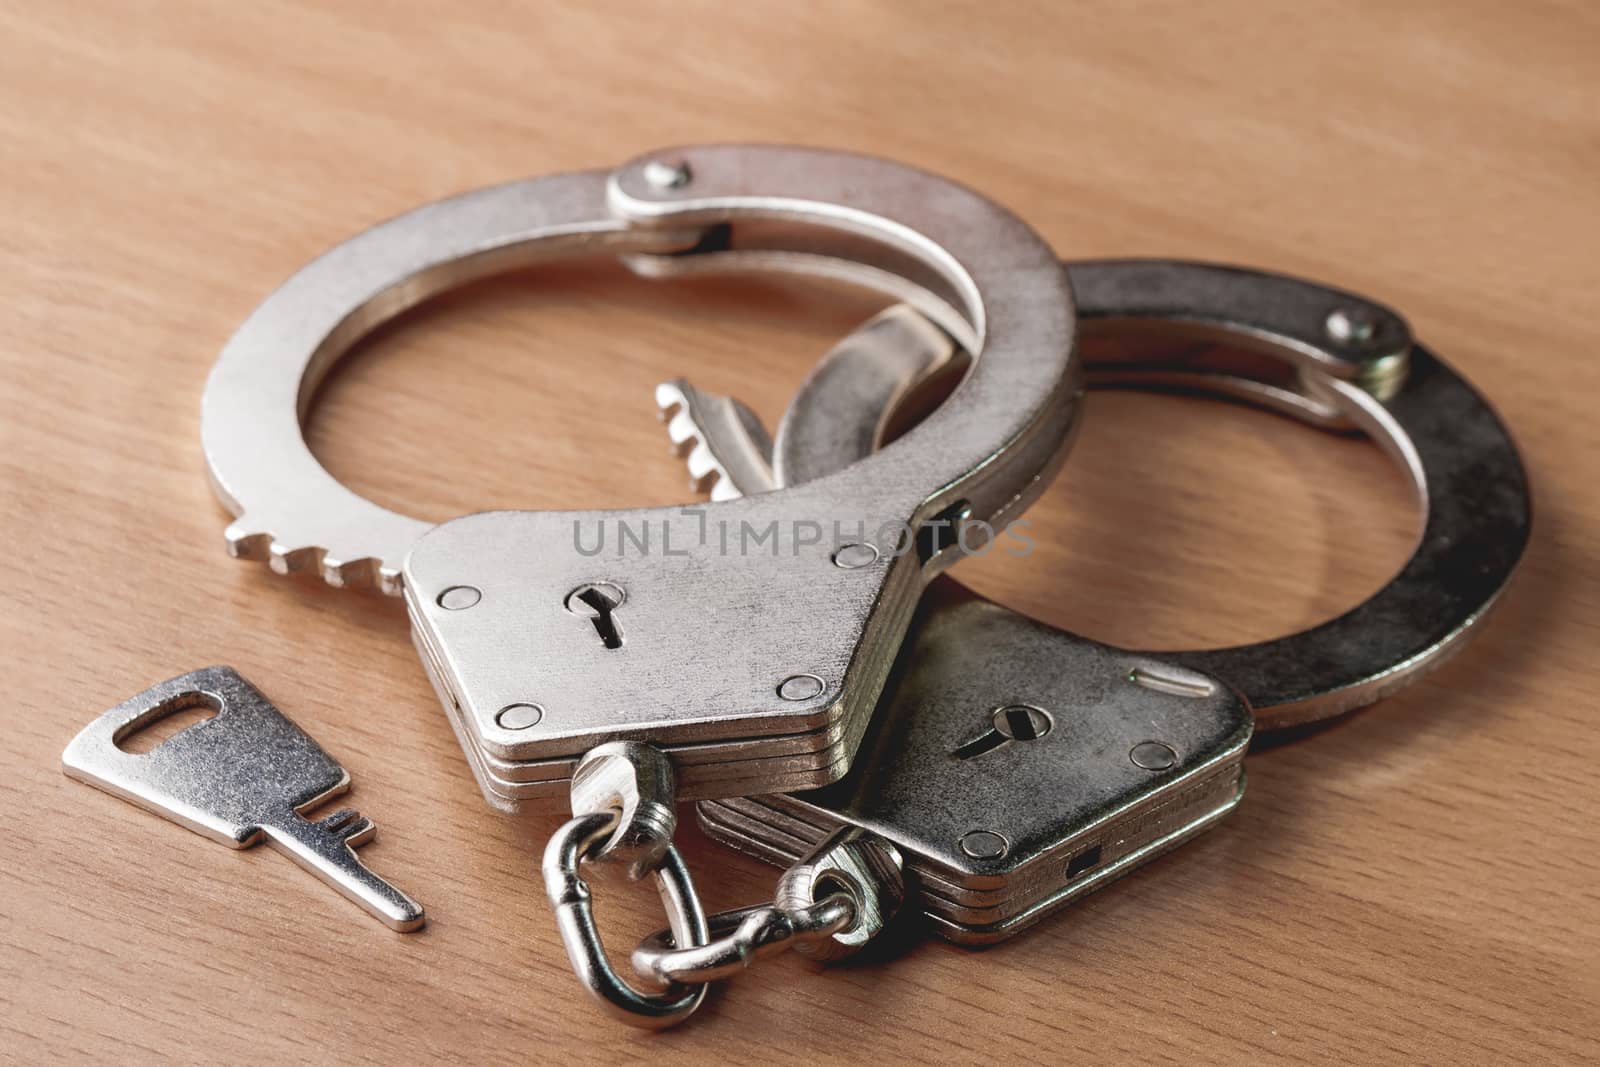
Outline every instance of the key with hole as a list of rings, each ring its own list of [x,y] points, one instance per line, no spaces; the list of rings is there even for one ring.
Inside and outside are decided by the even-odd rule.
[[[165,681],[99,716],[75,737],[62,754],[66,774],[120,797],[238,850],[264,839],[394,929],[411,932],[424,924],[423,907],[362,864],[353,849],[374,837],[374,823],[348,808],[313,822],[299,812],[349,789],[351,779],[345,769],[234,670],[218,665]],[[171,736],[146,753],[128,752],[118,746],[140,730],[172,714],[198,706],[214,708],[216,715]]]

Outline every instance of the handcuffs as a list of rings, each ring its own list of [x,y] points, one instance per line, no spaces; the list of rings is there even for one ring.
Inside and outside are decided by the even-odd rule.
[[[823,869],[836,888],[882,928],[882,903],[907,893],[898,877],[862,878],[828,860],[842,843],[901,856],[931,927],[954,942],[978,945],[1001,941],[1213,824],[1239,802],[1250,729],[1265,732],[1298,727],[1365,706],[1415,681],[1460,652],[1480,629],[1521,558],[1532,520],[1527,480],[1515,445],[1488,403],[1459,375],[1418,343],[1397,313],[1360,297],[1281,275],[1193,262],[1128,260],[1070,263],[1091,386],[1210,392],[1267,408],[1335,432],[1360,431],[1381,443],[1409,478],[1423,515],[1412,556],[1382,590],[1333,620],[1286,637],[1233,648],[1147,655],[1109,648],[1021,616],[942,577],[930,587],[863,752],[845,781],[807,793],[700,802],[701,828],[723,844],[786,867],[779,900],[800,873]],[[714,471],[713,493],[761,492],[822,475],[880,445],[899,403],[933,375],[959,368],[959,346],[908,307],[883,312],[834,349],[798,390],[767,453],[744,405],[675,380],[658,394],[674,440],[689,447],[692,474]],[[633,953],[640,974],[680,982],[725,977],[756,959],[753,908],[712,916],[713,944],[679,951],[663,930]],[[1208,366],[1211,349],[1174,348],[1173,342],[1213,341],[1271,358],[1267,373],[1254,377],[1236,365]],[[1131,361],[1096,356],[1094,342],[1134,334],[1167,348]],[[1334,379],[1321,370],[1331,356],[1354,347],[1367,354],[1356,381]],[[844,925],[842,937],[860,936],[860,925]]]
[[[951,930],[976,913],[1016,927],[1064,901],[1041,872],[1065,855],[1062,846],[1028,848],[1061,829],[1060,814],[960,849],[983,883],[964,885],[946,855],[886,820],[821,828],[826,805],[863,780],[892,793],[897,771],[879,710],[871,766],[856,757],[895,660],[921,664],[916,644],[949,625],[987,625],[999,606],[928,599],[912,643],[900,650],[924,584],[983,542],[964,535],[1010,521],[1044,490],[1068,447],[1083,385],[1067,274],[1038,236],[1006,210],[947,180],[878,159],[805,149],[715,145],[652,153],[616,169],[520,181],[437,202],[360,234],[300,270],[250,316],[218,357],[202,402],[202,435],[213,487],[234,516],[226,537],[232,555],[405,597],[414,642],[488,801],[501,811],[569,791],[574,817],[553,838],[543,863],[548,892],[574,968],[600,1002],[631,1023],[669,1026],[698,1007],[709,979],[792,942],[822,957],[858,947],[893,912],[902,865],[918,877],[925,912],[942,884],[959,906]],[[613,254],[644,275],[739,269],[798,273],[856,282],[909,304],[887,327],[915,340],[889,361],[829,357],[807,383],[779,432],[772,484],[763,485],[761,435],[746,412],[708,401],[725,418],[695,455],[722,475],[721,498],[704,509],[478,513],[433,526],[371,504],[337,483],[306,449],[300,427],[323,374],[363,333],[436,293],[547,256]],[[1334,714],[1402,685],[1461,645],[1513,570],[1527,534],[1527,488],[1513,446],[1481,398],[1410,339],[1400,319],[1355,297],[1268,276],[1187,265],[1111,264],[1073,272],[1081,319],[1171,323],[1288,348],[1302,373],[1294,389],[1167,367],[1164,384],[1220,388],[1322,422],[1345,418],[1392,444],[1429,504],[1420,551],[1368,611],[1272,644],[1266,665],[1237,650],[1148,658],[1071,638],[1078,659],[1137,679],[1126,692],[1171,711],[1206,705],[1211,725],[1183,745],[1145,753],[1163,782],[1205,783],[1201,799],[1183,791],[1178,822],[1150,816],[1148,781],[1110,783],[1095,801],[1144,824],[1122,868],[1221,817],[1238,799],[1250,722],[1239,695],[1254,697],[1260,729]],[[787,875],[776,906],[744,914],[716,941],[672,840],[675,799],[700,799],[707,829],[746,818],[772,858],[816,829],[827,841]],[[635,953],[636,970],[664,984],[642,991],[615,974],[602,949],[579,864],[604,858],[657,876],[672,928]],[[935,365],[957,362],[966,374],[949,398],[901,438],[878,450],[885,411]],[[1051,711],[1026,702],[996,709],[997,748],[1026,752]],[[1004,863],[1029,863],[1027,899],[999,891]],[[757,532],[758,554],[735,554],[707,532]],[[835,784],[747,809],[739,798]],[[1451,503],[1459,496],[1504,510],[1496,521]],[[829,428],[842,419],[858,429],[841,452]],[[609,554],[584,544],[609,527],[618,538]],[[1432,630],[1419,636],[1404,616],[1425,607]],[[914,689],[901,678],[882,700],[886,710]],[[1092,875],[1118,873],[1103,844]],[[1472,463],[1448,462],[1464,446]]]
[[[676,800],[821,785],[841,777],[854,754],[923,587],[962,551],[927,524],[952,510],[999,522],[1026,507],[1058,469],[1082,395],[1066,273],[1043,240],[1013,215],[964,187],[902,165],[840,153],[780,147],[699,146],[644,156],[611,172],[584,172],[511,183],[431,204],[353,237],[303,268],[253,312],[219,355],[202,400],[202,437],[213,486],[235,518],[226,535],[232,555],[265,561],[280,574],[313,569],[332,585],[368,584],[405,598],[414,642],[490,804],[509,812],[528,799],[570,793],[574,817],[549,843],[546,880],[570,958],[592,991],[626,1017],[664,1025],[694,1010],[704,988],[640,994],[613,973],[603,953],[576,862],[610,857],[658,878],[680,944],[705,940],[703,912],[672,841]],[[299,428],[321,376],[363,333],[436,292],[552,254],[663,255],[686,259],[722,251],[760,254],[763,268],[847,280],[915,301],[979,350],[965,390],[896,446],[796,489],[692,510],[477,513],[431,527],[368,502],[337,483],[307,450]],[[898,530],[917,552],[840,556],[822,535],[826,529]],[[720,532],[753,533],[760,555],[736,554],[705,530],[713,520]],[[602,556],[586,546],[609,525],[619,548]]]

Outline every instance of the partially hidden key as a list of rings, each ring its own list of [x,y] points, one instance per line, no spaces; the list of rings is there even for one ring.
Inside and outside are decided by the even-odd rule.
[[[353,850],[376,835],[373,822],[351,809],[343,809],[313,822],[300,812],[350,789],[350,774],[231,667],[213,666],[162,682],[99,716],[74,738],[61,757],[65,773],[238,850],[252,846],[264,839],[394,929],[413,932],[425,923],[423,906],[366,867]],[[118,744],[161,718],[199,705],[215,709],[215,716],[180,731],[144,754],[125,751]]]

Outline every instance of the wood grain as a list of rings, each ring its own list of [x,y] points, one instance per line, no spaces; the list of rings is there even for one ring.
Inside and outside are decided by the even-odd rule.
[[[1580,1062],[1600,1056],[1596,637],[1600,637],[1597,262],[1600,239],[1600,12],[1585,3],[1307,3],[1280,10],[1227,0],[1211,4],[1065,5],[819,4],[6,4],[0,29],[0,286],[0,514],[8,559],[0,623],[10,735],[0,755],[0,1057],[189,1062],[754,1060]],[[302,262],[365,225],[451,192],[527,174],[611,164],[656,144],[710,140],[819,142],[901,158],[960,178],[1015,207],[1068,256],[1159,254],[1251,263],[1349,286],[1404,309],[1418,333],[1492,397],[1523,445],[1538,495],[1538,528],[1519,582],[1473,651],[1419,687],[1313,736],[1252,755],[1247,801],[1225,826],[1008,945],[979,953],[921,940],[882,960],[820,972],[783,958],[729,985],[689,1027],[655,1038],[610,1025],[585,1002],[554,937],[535,866],[552,818],[505,821],[484,807],[410,649],[400,608],[226,560],[197,445],[198,394],[215,351],[258,300]],[[439,302],[368,343],[327,385],[308,436],[331,470],[379,501],[438,519],[481,508],[660,504],[689,498],[649,402],[655,381],[684,372],[775,419],[812,360],[875,305],[812,289],[752,282],[655,286],[588,269],[524,275]],[[1414,521],[1402,485],[1372,448],[1206,401],[1097,394],[1070,470],[1032,516],[1049,537],[1029,560],[992,558],[960,572],[1009,604],[1103,640],[1170,646],[1260,638],[1327,617],[1378,586],[1404,556]],[[91,716],[158,680],[213,661],[234,664],[346,763],[382,836],[366,857],[429,906],[432,925],[415,937],[391,935],[270,851],[228,852],[59,774],[60,749]],[[715,907],[770,894],[775,872],[690,836],[689,857]],[[657,922],[650,894],[607,884],[601,919],[620,938]]]

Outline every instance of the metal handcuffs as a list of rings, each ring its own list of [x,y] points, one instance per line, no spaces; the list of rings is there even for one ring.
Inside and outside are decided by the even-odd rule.
[[[482,776],[491,800],[512,808],[522,797],[557,794],[583,752],[617,735],[695,751],[678,763],[686,797],[740,773],[748,786],[775,771],[754,758],[786,756],[787,787],[835,779],[847,762],[922,585],[956,556],[945,545],[926,562],[888,555],[862,566],[840,566],[796,531],[797,522],[919,525],[957,502],[979,517],[1014,514],[1035,497],[1059,463],[1076,410],[1081,375],[1071,356],[1074,317],[1064,274],[1042,241],[1013,216],[960,186],[899,165],[832,152],[712,146],[651,155],[615,171],[560,175],[488,189],[424,207],[353,238],[301,270],[254,312],[220,354],[202,401],[202,434],[213,483],[236,519],[228,528],[229,551],[284,572],[314,568],[335,585],[369,578],[388,593],[404,588],[415,634],[446,706],[476,753],[529,768],[511,787]],[[377,507],[337,483],[305,448],[299,424],[321,375],[360,334],[431,294],[550,253],[676,251],[686,260],[722,246],[761,251],[763,268],[844,278],[920,300],[983,341],[983,354],[956,398],[901,445],[782,496],[721,504],[709,514],[719,523],[776,533],[758,567],[732,561],[704,537],[706,513],[660,508],[610,512],[494,512],[433,526]],[[598,579],[622,591],[627,648],[607,650],[567,606],[573,592]],[[576,543],[578,530],[608,523],[646,530],[660,550],[593,559]],[[732,745],[715,725],[732,718],[747,741]],[[617,707],[632,717],[626,732],[614,729]],[[508,725],[507,708],[534,709]]]
[[[1466,645],[1513,574],[1529,535],[1530,505],[1526,476],[1514,444],[1485,400],[1412,337],[1400,316],[1361,297],[1279,275],[1164,260],[1071,263],[1092,384],[1220,393],[1277,410],[1329,429],[1362,429],[1384,446],[1409,475],[1423,509],[1422,533],[1410,560],[1382,591],[1335,620],[1285,638],[1218,651],[1158,654],[1160,660],[1195,672],[1171,689],[1222,678],[1250,700],[1259,730],[1280,729],[1353,710],[1413,682]],[[1026,619],[943,578],[927,594],[896,679],[875,716],[875,741],[843,782],[812,793],[703,802],[700,822],[711,836],[774,863],[794,863],[820,838],[825,853],[842,831],[860,848],[876,842],[917,868],[923,909],[941,935],[976,945],[1005,938],[1180,839],[1180,833],[1138,839],[1148,796],[1094,800],[1029,787],[1024,768],[1076,785],[1105,767],[1091,761],[1066,766],[1043,745],[1012,746],[1013,761],[976,776],[945,754],[974,709],[1039,706],[1088,710],[1114,698],[1128,705],[1112,715],[1147,731],[1159,720],[1133,689],[1098,689],[1082,704],[1085,672],[1129,671],[1130,656]],[[663,389],[676,439],[696,442],[692,473],[715,472],[723,497],[816,477],[881,442],[894,407],[930,375],[960,359],[952,340],[904,307],[883,313],[829,354],[795,397],[778,431],[775,456],[751,448],[761,434],[731,431],[754,418],[736,402],[676,381]],[[1218,736],[1166,752],[1183,778],[1131,789],[1197,797],[1202,773],[1212,782],[1210,799],[1187,808],[1199,828],[1236,804],[1241,789],[1217,770],[1242,756],[1249,730],[1224,736],[1231,713],[1195,705],[1188,720],[1217,722]],[[1101,334],[1132,331],[1172,338],[1217,340],[1270,355],[1290,376],[1256,377],[1237,367],[1209,367],[1210,352],[1160,352],[1152,362],[1107,362],[1087,346]],[[637,969],[660,980],[726,975],[742,938],[738,912],[712,917],[713,945],[680,951],[665,931],[646,939],[633,956]],[[962,826],[1000,826],[1001,852],[983,857],[957,846]],[[893,877],[853,880],[835,870],[856,900],[903,892]],[[1321,369],[1339,351],[1365,354],[1354,380],[1339,382]],[[1134,843],[1121,864],[1102,861],[1103,842]],[[1070,859],[1064,881],[1047,866]]]
[[[1255,377],[1238,368],[1208,366],[1209,351],[1114,359],[1086,350],[1090,386],[1210,392],[1255,404],[1333,431],[1364,431],[1394,459],[1413,486],[1421,512],[1420,534],[1409,560],[1379,592],[1333,620],[1285,637],[1229,649],[1161,653],[1196,670],[1224,678],[1249,698],[1259,732],[1305,724],[1365,706],[1417,679],[1465,647],[1513,574],[1530,534],[1531,506],[1526,474],[1515,444],[1487,401],[1462,377],[1418,342],[1398,313],[1360,296],[1284,275],[1205,263],[1161,260],[1105,260],[1068,263],[1085,344],[1104,336],[1139,336],[1163,342],[1217,342],[1270,357],[1290,376]],[[804,484],[879,446],[897,405],[930,376],[960,360],[959,347],[904,306],[885,312],[832,350],[802,385],[780,423],[770,457],[751,451],[752,437],[725,433],[715,418],[682,433],[704,434],[703,446],[722,468],[756,472],[752,491]],[[702,411],[729,402],[673,383],[673,403],[686,392]],[[735,265],[708,260],[660,267],[678,273],[707,273]]]
[[[969,546],[959,538],[918,536],[942,515],[956,525],[1012,516],[1039,493],[1063,451],[1076,410],[1070,299],[1030,230],[990,203],[917,171],[833,153],[718,147],[647,156],[608,176],[595,172],[517,183],[434,204],[349,241],[296,275],[250,318],[224,351],[206,391],[202,430],[214,486],[238,519],[228,529],[230,551],[285,572],[315,568],[333,585],[372,583],[407,597],[418,645],[470,755],[534,761],[555,750],[574,764],[585,746],[618,734],[693,749],[709,720],[750,724],[757,710],[763,736],[827,735],[831,760],[799,773],[827,782],[847,765],[921,583]],[[673,679],[674,696],[622,731],[591,720],[528,744],[494,719],[510,705],[496,702],[529,671],[507,666],[506,622],[527,622],[533,648],[568,643],[558,625],[529,615],[597,577],[568,552],[530,568],[527,546],[555,543],[553,513],[494,513],[430,527],[368,503],[337,484],[305,450],[299,425],[322,374],[362,333],[440,290],[530,262],[539,251],[620,253],[642,274],[744,268],[803,272],[857,281],[906,300],[980,359],[950,402],[884,453],[840,452],[805,426],[855,421],[854,441],[876,445],[887,407],[948,353],[942,339],[898,377],[879,364],[859,380],[842,358],[819,367],[779,429],[777,471],[787,513],[766,496],[724,509],[742,522],[804,513],[825,518],[901,517],[921,551],[904,567],[897,547],[858,541],[836,571],[868,573],[833,620],[799,608],[778,614],[830,631],[800,649],[817,653],[819,689],[807,716],[734,705],[682,716],[681,669],[707,641],[703,628],[692,642],[668,640],[632,678]],[[1382,594],[1324,626],[1256,647],[1175,656],[1251,694],[1263,729],[1309,721],[1374,700],[1443,661],[1491,606],[1526,542],[1528,492],[1514,448],[1480,398],[1410,338],[1399,318],[1356,298],[1285,279],[1190,264],[1121,263],[1074,267],[1086,318],[1175,323],[1287,349],[1303,370],[1295,388],[1194,368],[1133,371],[1124,381],[1228,391],[1329,425],[1346,419],[1387,443],[1413,476],[1427,513],[1418,552]],[[585,977],[612,1006],[669,1023],[695,1008],[704,986],[640,996],[611,974],[594,932],[576,863],[623,833],[614,813],[581,811],[550,850],[563,885],[551,885],[570,953],[593,950],[603,973]],[[734,568],[710,617],[728,623],[715,633],[745,641],[756,594],[803,596],[811,606],[837,604],[840,589],[814,572],[753,577]],[[628,588],[631,621],[666,623],[685,579],[703,594],[710,553],[692,553],[666,580],[620,560],[604,577]],[[655,856],[679,945],[703,945],[709,932],[680,859],[668,848]],[[544,679],[556,693],[599,689],[604,707],[631,691],[589,662]],[[509,610],[462,629],[447,594],[470,589],[475,608],[495,581],[510,576]],[[717,796],[773,779],[754,761],[744,776],[694,778],[695,795]],[[1436,432],[1464,428],[1473,461],[1453,464]],[[1443,506],[1463,489],[1489,495],[1493,516]],[[636,516],[682,530],[679,513],[579,513],[574,521]],[[1350,646],[1368,657],[1357,673],[1340,668]],[[782,229],[795,221],[817,224],[823,240]],[[777,545],[799,556],[808,545],[780,533]],[[837,926],[843,916],[828,912],[814,929]]]
[[[405,597],[415,643],[490,802],[503,808],[565,788],[585,754],[616,740],[656,747],[674,760],[658,782],[688,798],[825,784],[848,767],[923,586],[960,554],[961,546],[920,538],[927,521],[949,510],[1000,521],[1027,506],[1058,468],[1078,410],[1082,373],[1073,354],[1074,310],[1065,274],[1044,241],[1012,214],[967,189],[925,172],[867,157],[796,148],[711,146],[652,153],[618,168],[515,182],[438,202],[384,223],[336,247],[295,274],[247,319],[220,354],[202,400],[202,437],[213,486],[235,518],[226,533],[232,555],[267,561],[275,572],[316,571],[331,585],[367,584]],[[300,428],[320,379],[343,352],[381,322],[446,289],[558,254],[641,255],[638,267],[722,252],[757,255],[756,267],[852,281],[913,303],[981,354],[955,397],[901,443],[800,488],[686,513],[676,508],[599,512],[491,512],[431,525],[379,507],[338,484],[307,450]],[[684,902],[683,936],[703,937],[703,915],[670,842],[670,819],[641,840],[606,797],[604,811],[581,810],[552,844],[555,879],[549,885],[572,959],[607,1004],[661,1024],[692,1010],[702,991],[678,989],[640,999],[605,966],[575,864],[626,839]],[[923,551],[838,558],[810,528],[901,526]],[[658,531],[657,553],[596,558],[582,549],[577,530],[609,522]],[[731,555],[703,535],[707,519],[776,533],[759,561]],[[583,610],[616,613],[627,641],[600,641]]]

